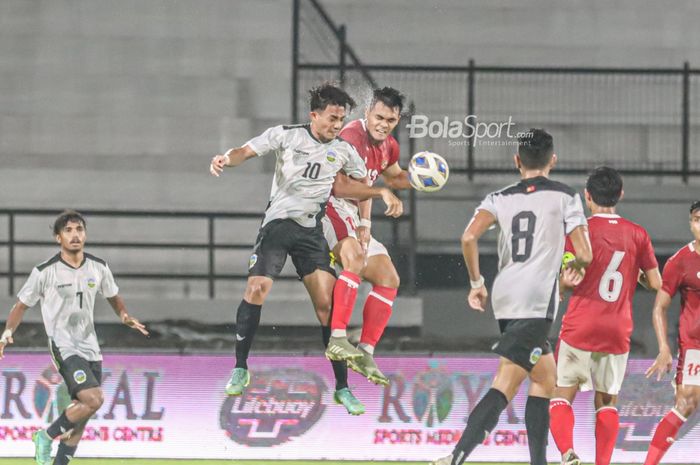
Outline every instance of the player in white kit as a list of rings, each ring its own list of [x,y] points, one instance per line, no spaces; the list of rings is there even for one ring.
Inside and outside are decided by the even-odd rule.
[[[274,281],[280,274],[288,256],[292,258],[298,275],[306,287],[322,327],[323,342],[327,347],[330,337],[329,323],[333,291],[336,283],[335,272],[331,265],[330,250],[324,237],[321,222],[332,187],[340,197],[346,196],[361,199],[380,197],[388,204],[387,215],[397,216],[402,213],[402,202],[386,188],[377,188],[347,179],[342,185],[334,184],[337,173],[342,171],[351,178],[362,180],[368,175],[364,162],[351,144],[337,137],[343,124],[347,108],[351,108],[356,104],[345,91],[329,84],[325,84],[310,91],[310,124],[272,127],[244,144],[212,159],[209,169],[213,176],[219,176],[225,167],[234,167],[253,157],[273,154],[277,160],[269,202],[248,266],[249,274],[246,290],[237,310],[236,325],[236,364],[226,388],[227,395],[241,395],[250,381],[247,359],[260,319],[260,311]],[[342,351],[333,370],[345,370],[342,360],[362,357],[362,352],[349,344]]]
[[[101,387],[102,357],[94,325],[94,305],[96,294],[101,294],[106,298],[123,324],[148,335],[144,325],[128,314],[123,300],[118,294],[118,288],[111,272],[105,261],[83,251],[86,237],[86,223],[84,218],[76,211],[66,210],[55,220],[53,231],[61,250],[58,254],[33,269],[27,281],[17,295],[18,299],[10,312],[0,342],[0,359],[6,345],[13,342],[13,335],[20,324],[26,310],[40,302],[43,320],[48,338],[49,349],[57,369],[65,381],[73,401],[49,427],[34,433],[35,459],[39,465],[49,465],[53,439],[62,437],[53,465],[66,465],[73,457],[87,422],[103,404],[103,395]]]
[[[491,388],[470,413],[464,433],[451,454],[435,461],[433,465],[461,465],[478,444],[482,443],[497,423],[501,413],[517,392],[525,378],[531,378],[525,413],[525,420],[532,465],[546,465],[546,446],[549,422],[548,413],[549,402],[555,386],[556,370],[551,348],[547,337],[559,303],[559,276],[566,235],[570,238],[576,252],[576,261],[570,266],[585,267],[593,258],[587,231],[587,223],[580,198],[570,186],[547,179],[556,162],[552,137],[542,129],[531,129],[519,139],[519,149],[514,159],[522,181],[487,195],[477,209],[462,237],[462,248],[471,283],[468,303],[475,310],[484,311],[488,295],[479,265],[478,239],[495,223],[500,229],[498,241],[499,271],[492,286],[492,307],[502,335],[492,350],[501,357]]]

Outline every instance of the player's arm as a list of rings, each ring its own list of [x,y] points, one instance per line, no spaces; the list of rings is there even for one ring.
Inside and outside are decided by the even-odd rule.
[[[334,196],[341,198],[348,198],[362,201],[373,198],[382,198],[387,207],[384,215],[395,217],[401,216],[403,212],[403,206],[401,200],[397,197],[387,187],[379,187],[369,186],[365,183],[351,178],[343,173],[339,173],[336,175],[333,187]]]
[[[386,168],[382,173],[382,176],[385,184],[390,188],[396,190],[404,190],[411,189],[412,187],[409,181],[408,172],[400,167],[398,163],[394,163]]]
[[[468,298],[469,305],[475,310],[483,312],[488,294],[483,277],[480,272],[478,241],[481,236],[497,221],[494,215],[490,212],[481,208],[472,219],[466,228],[461,238],[461,244],[464,260],[468,271],[471,287]]]
[[[664,374],[671,371],[673,363],[670,347],[668,343],[667,332],[667,314],[673,297],[667,293],[664,289],[660,289],[656,295],[652,317],[653,326],[656,336],[659,349],[659,353],[651,367],[646,370],[645,374],[648,379],[656,373],[656,378],[658,382]]]
[[[567,267],[573,268],[580,270],[584,268],[590,264],[593,257],[591,244],[587,226],[581,225],[573,229],[568,236],[573,246],[575,254],[575,259],[568,262]]]
[[[13,343],[13,338],[12,336],[22,321],[24,314],[28,306],[18,300],[13,307],[10,312],[7,319],[4,331],[0,337],[0,359],[4,358],[4,347]]]
[[[648,290],[652,290],[657,291],[661,289],[662,283],[662,278],[658,267],[652,269],[644,271],[640,270],[638,281],[642,286]]]
[[[367,252],[371,236],[371,217],[372,199],[366,199],[368,200],[361,201],[358,206],[360,223],[357,226],[357,237],[365,253]]]
[[[117,316],[119,317],[122,323],[129,327],[137,330],[144,335],[148,335],[149,334],[144,325],[135,318],[132,317],[128,314],[125,303],[122,297],[116,294],[115,296],[107,298],[107,300]]]
[[[250,146],[244,145],[243,147],[233,148],[230,149],[222,155],[220,154],[213,157],[210,166],[210,173],[214,176],[219,177],[225,167],[234,167],[240,165],[245,161],[258,155]]]

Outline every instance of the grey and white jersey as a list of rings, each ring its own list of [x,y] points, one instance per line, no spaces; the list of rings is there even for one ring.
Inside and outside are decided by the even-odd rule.
[[[555,318],[559,303],[558,280],[566,236],[579,226],[588,225],[579,195],[567,185],[541,176],[523,180],[518,183],[488,195],[476,209],[488,211],[494,215],[500,228],[498,241],[499,271],[492,286],[491,297],[496,319]]]
[[[63,261],[59,253],[47,261],[35,267],[17,296],[20,301],[30,308],[40,302],[44,326],[49,339],[54,342],[64,360],[69,356],[77,355],[89,361],[100,361],[102,357],[94,326],[94,305],[96,293],[101,293],[106,299],[118,295],[118,289],[110,269],[104,261],[92,255],[85,253],[83,262],[77,269]]]
[[[338,138],[323,144],[312,135],[310,125],[278,126],[267,129],[264,133],[246,143],[259,157],[271,153],[276,155],[277,161],[271,190],[269,206],[266,210],[262,226],[273,220],[289,218],[306,227],[316,226],[325,203],[329,197],[336,174],[341,171],[353,178],[363,178],[368,174],[364,162],[352,145]]]

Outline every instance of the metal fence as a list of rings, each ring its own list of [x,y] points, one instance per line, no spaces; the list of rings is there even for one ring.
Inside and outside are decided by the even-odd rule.
[[[677,68],[652,69],[594,68],[535,68],[477,65],[471,59],[466,66],[412,66],[363,64],[345,40],[345,27],[334,23],[317,0],[294,0],[294,17],[292,118],[299,122],[306,109],[306,90],[326,80],[338,82],[364,102],[373,87],[386,85],[402,90],[415,105],[416,113],[403,118],[403,141],[408,139],[407,124],[413,122],[412,139],[419,150],[432,150],[445,156],[454,172],[466,173],[470,179],[479,174],[512,172],[517,133],[532,127],[544,127],[554,135],[559,160],[557,172],[562,173],[585,173],[598,164],[608,164],[629,175],[656,175],[679,176],[686,182],[690,176],[700,174],[700,141],[697,130],[700,125],[700,71],[685,63]]]

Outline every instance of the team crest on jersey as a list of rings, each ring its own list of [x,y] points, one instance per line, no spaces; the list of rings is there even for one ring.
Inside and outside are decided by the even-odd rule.
[[[84,370],[78,370],[73,373],[73,377],[76,382],[76,383],[81,384],[83,383],[88,379]]]
[[[385,170],[388,165],[388,160],[386,159],[382,159],[380,166],[382,171]]]
[[[529,360],[532,365],[534,365],[538,362],[542,355],[542,348],[538,347],[536,347],[531,351],[530,355]]]
[[[257,262],[258,258],[257,254],[253,254],[249,259],[248,270],[252,269],[253,267]]]
[[[337,154],[334,151],[330,150],[329,150],[326,155],[327,162],[328,161],[332,163],[336,161]]]
[[[698,277],[699,280],[700,278],[700,272],[698,272],[696,276]]]
[[[96,282],[95,279],[91,278],[89,278],[87,282],[88,287],[92,289],[93,288],[96,286]]]

